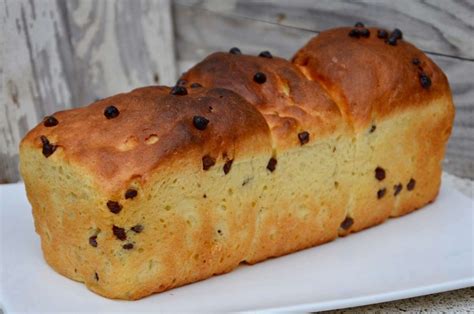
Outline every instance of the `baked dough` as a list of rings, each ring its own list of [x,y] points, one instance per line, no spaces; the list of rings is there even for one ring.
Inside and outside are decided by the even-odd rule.
[[[429,58],[394,32],[388,37],[379,38],[378,29],[360,27],[329,30],[314,38],[289,61],[263,53],[259,56],[243,55],[233,48],[232,53],[214,53],[185,73],[175,88],[150,86],[100,100],[86,107],[59,112],[47,118],[27,134],[20,145],[20,166],[46,261],[59,273],[86,284],[89,289],[108,298],[135,299],[230,271],[243,262],[253,263],[313,246],[380,223],[390,217],[403,215],[433,201],[438,193],[445,147],[451,131],[454,113],[451,92],[445,75]]]

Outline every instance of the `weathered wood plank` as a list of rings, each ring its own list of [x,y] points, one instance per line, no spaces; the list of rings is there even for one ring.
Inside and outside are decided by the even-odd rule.
[[[450,140],[448,144],[446,157],[444,165],[446,170],[451,173],[463,177],[474,178],[474,82],[471,77],[474,72],[474,62],[461,61],[454,59],[443,57],[436,57],[431,57],[444,71],[448,77],[453,94],[454,101],[456,108],[456,113],[453,131]]]
[[[47,34],[55,34],[55,26],[53,22],[58,19],[57,10],[53,10],[54,2],[45,2],[45,14],[38,12],[34,2],[28,4],[27,1],[3,1],[2,20],[3,56],[1,60],[3,70],[2,77],[3,83],[1,108],[3,112],[0,118],[0,152],[1,156],[0,167],[2,181],[10,181],[18,179],[17,166],[18,153],[17,146],[22,135],[47,112],[52,112],[63,108],[70,98],[68,87],[61,78],[62,68],[59,58],[56,40]]]
[[[474,42],[473,38],[474,24],[474,6],[472,1],[451,1],[435,0],[423,1],[401,0],[394,1],[386,0],[346,1],[320,0],[316,1],[310,0],[233,0],[229,1],[199,0],[178,0],[175,5],[190,5],[197,9],[202,8],[217,12],[233,14],[281,24],[315,30],[322,30],[334,27],[352,25],[357,21],[361,21],[369,25],[376,25],[390,29],[400,27],[406,35],[422,49],[432,50],[441,53],[455,55],[474,59]],[[201,14],[196,9],[195,14]]]
[[[256,12],[263,14],[263,18],[271,13],[262,13],[259,8],[261,3],[272,7],[274,12],[285,12],[286,16],[298,16],[297,12],[306,17],[305,1],[287,2],[272,2],[260,1],[251,14],[246,6],[255,2],[237,1],[226,2],[224,8],[221,1],[212,5],[207,1],[199,2],[199,6],[233,14],[221,15],[187,6],[180,5],[181,1],[174,4],[174,13],[176,29],[176,40],[179,70],[183,72],[209,54],[215,51],[227,51],[230,47],[237,46],[245,53],[256,54],[263,50],[270,50],[273,54],[287,58],[291,57],[293,53],[307,42],[316,33],[238,17],[234,12],[260,18]],[[447,171],[460,176],[474,178],[474,81],[470,78],[474,72],[474,62],[465,61],[441,56],[429,55],[444,70],[448,77],[452,88],[457,111],[453,133],[449,143],[445,165]],[[353,23],[357,18],[350,14],[344,15],[338,9],[345,13],[348,9],[341,9],[341,5],[338,1],[335,5],[336,13],[332,14],[326,11],[325,20],[328,24],[332,15],[336,14],[337,23],[328,25],[332,26]],[[405,38],[419,46],[430,42],[424,42],[418,43],[419,33],[411,32],[405,33]],[[468,37],[459,40],[458,47],[469,47],[474,41]],[[387,20],[382,15],[372,16],[370,24],[374,24],[378,21],[387,25]],[[444,20],[437,21],[438,25],[451,23],[446,14],[442,16]],[[443,47],[434,45],[427,50],[435,51]],[[401,23],[395,23],[388,28],[392,28]],[[319,27],[323,24],[309,26]],[[282,8],[276,5],[282,3]],[[343,17],[348,19],[343,23]],[[318,14],[314,17],[318,21]],[[423,17],[427,20],[432,17]],[[328,4],[323,1],[327,8]],[[296,8],[297,3],[301,6]],[[461,4],[467,6],[466,2]],[[471,8],[471,15],[474,8]],[[185,1],[190,3],[195,1]],[[314,6],[314,2],[309,3]]]
[[[140,86],[158,83],[169,84],[175,81],[176,75],[172,25],[169,0],[151,0],[127,1],[118,0],[102,1],[85,0],[81,1],[63,1],[47,0],[39,1],[17,0],[1,0],[0,20],[2,24],[0,70],[1,77],[0,84],[0,183],[17,181],[19,177],[17,169],[18,157],[18,144],[23,135],[46,115],[67,108],[85,105],[97,99]]]
[[[162,85],[174,82],[175,78],[173,35],[169,1],[165,0],[155,1],[151,0],[131,1],[93,1],[86,1],[64,1],[58,2],[64,24],[68,33],[68,42],[61,46],[62,52],[61,56],[68,56],[67,50],[71,51],[72,59],[63,61],[67,64],[66,80],[70,83],[72,94],[72,103],[77,104],[85,104],[95,99],[118,93],[139,86],[153,83],[156,77]]]

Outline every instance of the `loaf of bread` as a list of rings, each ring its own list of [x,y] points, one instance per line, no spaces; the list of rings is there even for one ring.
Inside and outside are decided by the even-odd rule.
[[[185,73],[173,88],[156,86],[145,87],[104,99],[82,108],[58,112],[48,117],[26,135],[20,146],[20,166],[46,261],[59,273],[85,284],[92,291],[110,298],[135,299],[230,271],[243,262],[250,264],[317,245],[413,211],[434,200],[439,190],[442,161],[452,126],[454,111],[449,84],[443,72],[422,52],[404,40],[399,29],[392,32],[358,25],[354,28],[341,28],[325,31],[313,39],[289,61],[262,52],[259,56],[243,55],[236,47],[228,53],[214,53]]]

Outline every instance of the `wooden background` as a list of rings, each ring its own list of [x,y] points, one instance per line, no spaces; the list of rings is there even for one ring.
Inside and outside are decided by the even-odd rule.
[[[61,109],[85,105],[97,99],[132,89],[139,86],[154,84],[173,84],[176,76],[175,59],[170,1],[166,0],[148,0],[132,1],[114,0],[106,1],[84,0],[0,0],[0,14],[1,22],[0,47],[1,54],[0,61],[0,182],[14,182],[20,179],[18,172],[18,143],[27,130],[31,128],[45,116]]]
[[[232,46],[239,46],[244,53],[255,54],[263,50],[270,50],[273,54],[288,58],[320,30],[327,28],[353,24],[357,21],[390,29],[401,27],[405,38],[424,50],[447,74],[453,91],[457,112],[453,134],[449,143],[445,167],[447,171],[460,176],[474,178],[474,3],[470,1],[412,1],[407,0],[389,1],[321,1],[299,0],[257,1],[217,0],[209,1],[187,0],[170,1],[144,0],[73,1],[51,0],[0,0],[2,25],[0,71],[0,182],[13,182],[19,179],[17,168],[17,145],[23,134],[45,115],[60,109],[84,105],[95,99],[148,84],[173,84],[177,74],[183,72],[210,53],[217,50],[227,51]]]

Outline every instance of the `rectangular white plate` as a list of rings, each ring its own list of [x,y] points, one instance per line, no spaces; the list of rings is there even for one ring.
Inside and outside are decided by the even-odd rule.
[[[68,279],[54,272],[43,260],[38,236],[35,234],[30,206],[26,199],[23,184],[0,186],[1,231],[1,263],[0,302],[7,312],[92,311],[96,312],[190,310],[214,311],[263,310],[295,310],[314,311],[355,306],[417,296],[466,287],[474,285],[473,236],[474,202],[448,186],[443,186],[436,202],[401,219],[392,219],[381,225],[327,244],[251,266],[243,265],[233,272],[136,301],[117,301],[106,299],[88,291],[84,285]]]

